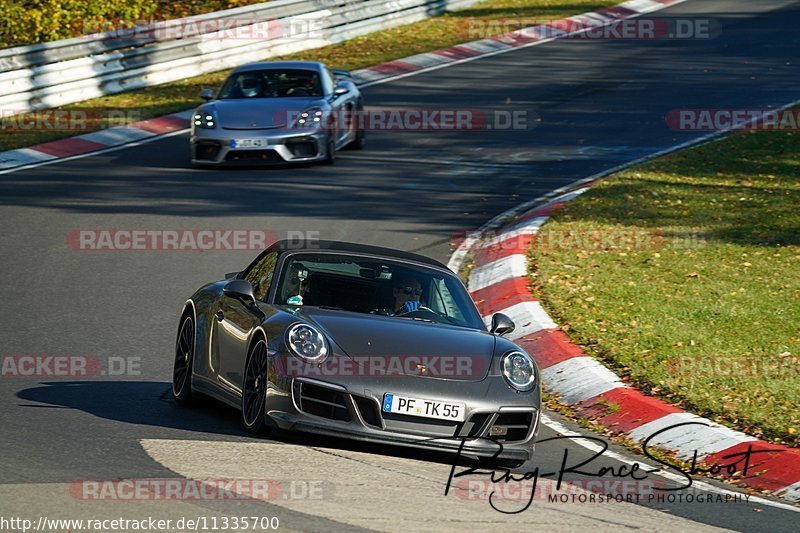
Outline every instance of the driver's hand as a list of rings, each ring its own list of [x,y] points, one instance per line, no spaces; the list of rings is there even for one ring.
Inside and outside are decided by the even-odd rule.
[[[420,305],[420,301],[416,301],[408,300],[410,301],[406,301],[401,310],[403,312],[413,312],[419,309]]]

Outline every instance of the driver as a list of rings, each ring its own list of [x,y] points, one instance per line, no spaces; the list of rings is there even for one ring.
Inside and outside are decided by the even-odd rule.
[[[423,292],[420,282],[415,277],[408,276],[399,279],[393,288],[394,304],[392,308],[376,310],[375,313],[391,316],[396,316],[415,311],[420,308],[420,297]]]

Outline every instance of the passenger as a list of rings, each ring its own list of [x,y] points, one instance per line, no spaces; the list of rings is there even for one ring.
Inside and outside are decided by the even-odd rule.
[[[288,96],[320,96],[319,91],[319,80],[317,74],[313,74],[306,78],[299,84],[295,87],[289,89],[286,94]]]
[[[292,305],[303,305],[303,298],[308,294],[308,271],[304,265],[300,263],[295,263],[292,266],[288,276],[286,277],[279,299],[280,303],[284,303]]]

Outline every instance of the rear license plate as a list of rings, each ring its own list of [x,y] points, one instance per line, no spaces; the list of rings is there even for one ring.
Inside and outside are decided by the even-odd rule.
[[[236,139],[231,141],[232,148],[242,148],[261,147],[265,147],[269,145],[268,139]]]
[[[457,402],[446,402],[401,396],[394,394],[386,393],[384,398],[382,411],[386,412],[414,416],[463,422],[465,418],[466,404]]]

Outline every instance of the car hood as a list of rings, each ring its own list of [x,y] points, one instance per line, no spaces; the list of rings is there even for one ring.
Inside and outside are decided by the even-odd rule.
[[[217,100],[202,109],[215,111],[220,125],[225,129],[248,130],[283,128],[287,126],[287,122],[301,112],[310,108],[321,105],[321,101],[316,98],[265,98],[261,99],[243,99]]]
[[[397,374],[463,381],[479,381],[485,379],[491,366],[496,340],[490,333],[467,328],[415,320],[309,307],[304,307],[294,316],[318,326],[344,353],[355,361],[367,375]]]

